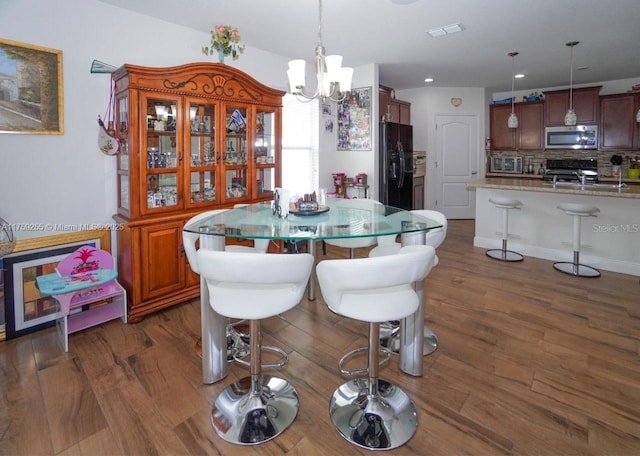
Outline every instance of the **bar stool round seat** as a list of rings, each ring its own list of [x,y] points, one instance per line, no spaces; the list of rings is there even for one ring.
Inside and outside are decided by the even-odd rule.
[[[581,231],[581,219],[584,217],[596,216],[596,214],[600,212],[599,208],[590,205],[574,203],[564,203],[556,207],[573,217],[573,262],[555,262],[553,265],[554,269],[569,275],[595,278],[601,275],[600,271],[593,267],[582,264],[581,265],[579,259],[581,239],[580,233]]]
[[[434,259],[434,266],[437,266],[439,262],[437,252],[438,247],[443,243],[447,235],[448,221],[445,215],[439,211],[431,210],[412,210],[411,212],[438,222],[443,226],[429,231],[425,234],[425,244],[431,246],[437,251]],[[400,321],[391,321],[381,324],[381,342],[382,346],[388,349],[393,353],[398,354],[400,350],[401,341],[400,334]],[[381,236],[377,238],[378,245],[369,252],[369,257],[376,257],[397,254],[401,248],[401,243],[396,241],[396,236]],[[434,352],[438,347],[438,339],[435,333],[429,328],[425,326],[424,330],[423,355],[426,356]]]
[[[524,258],[521,254],[514,251],[508,250],[507,246],[508,230],[508,214],[509,210],[520,209],[522,204],[519,200],[503,197],[493,197],[488,200],[498,208],[502,210],[502,249],[490,249],[485,252],[488,257],[501,261],[512,262],[523,261]]]
[[[357,378],[343,384],[335,390],[330,403],[330,416],[335,427],[344,439],[360,447],[371,450],[384,450],[399,447],[411,439],[417,430],[418,420],[416,407],[406,393],[397,386],[378,378],[380,346],[379,341],[380,323],[404,318],[416,312],[420,304],[418,295],[414,288],[414,282],[424,280],[432,268],[435,255],[434,247],[422,245],[412,245],[401,248],[398,254],[380,257],[321,261],[316,268],[318,279],[324,300],[332,311],[342,316],[369,323],[368,362],[368,378]]]
[[[294,307],[302,300],[314,263],[314,257],[309,254],[290,255],[216,251],[200,249],[196,253],[198,270],[205,280],[209,295],[209,304],[215,312],[226,317],[249,320],[250,330],[250,376],[236,381],[224,389],[216,398],[212,407],[211,420],[213,428],[222,439],[230,443],[241,445],[254,445],[273,439],[290,426],[296,417],[299,407],[298,395],[294,387],[283,378],[262,374],[260,320],[278,315]]]

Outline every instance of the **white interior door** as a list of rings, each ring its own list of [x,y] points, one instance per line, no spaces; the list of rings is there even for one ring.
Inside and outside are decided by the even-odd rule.
[[[436,168],[437,192],[436,209],[444,214],[447,218],[456,219],[473,219],[475,215],[475,191],[467,191],[466,183],[476,179],[478,172],[479,154],[478,139],[478,117],[474,115],[436,115]]]

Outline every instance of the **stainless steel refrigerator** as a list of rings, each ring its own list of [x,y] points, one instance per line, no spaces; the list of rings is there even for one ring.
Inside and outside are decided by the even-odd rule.
[[[412,126],[390,122],[380,122],[379,129],[379,145],[380,149],[379,158],[379,199],[383,204],[409,210],[413,210],[413,166],[412,159],[413,155]]]

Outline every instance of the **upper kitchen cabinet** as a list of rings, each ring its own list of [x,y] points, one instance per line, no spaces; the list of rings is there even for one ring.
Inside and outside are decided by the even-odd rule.
[[[512,129],[508,127],[508,119],[511,113],[511,104],[496,104],[490,106],[490,126],[491,150],[540,150],[544,148],[543,139],[544,102],[529,102],[527,103],[514,103],[514,111],[518,117],[519,123],[518,128]]]
[[[626,93],[622,94],[607,95],[600,97],[600,150],[627,150],[640,148],[640,125],[636,120],[636,113],[640,107],[640,94],[636,93]]]
[[[601,86],[573,89],[573,108],[576,114],[577,120],[577,124],[598,124],[599,120],[599,94]],[[564,125],[564,117],[570,105],[570,90],[561,90],[544,92],[545,100],[545,126],[560,126]]]
[[[411,118],[410,116],[411,106],[409,102],[396,99],[394,90],[385,86],[379,86],[379,112],[381,119],[384,115],[385,120],[402,124],[409,125],[411,124]]]

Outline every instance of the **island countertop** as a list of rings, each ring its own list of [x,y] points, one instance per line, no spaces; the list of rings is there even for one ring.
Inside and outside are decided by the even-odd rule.
[[[555,186],[551,183],[536,179],[502,178],[488,178],[466,183],[468,189],[485,188],[508,190],[540,192],[563,194],[588,195],[594,196],[624,198],[640,199],[640,185],[629,185],[623,188],[616,188],[614,184],[608,183],[592,185],[588,184],[583,186],[579,184],[559,183]]]

